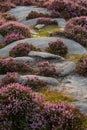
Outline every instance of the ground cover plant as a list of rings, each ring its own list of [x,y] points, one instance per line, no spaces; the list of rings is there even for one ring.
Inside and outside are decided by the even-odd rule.
[[[38,65],[39,69],[39,73],[42,75],[51,77],[52,76],[58,76],[59,74],[59,72],[54,64],[51,64],[47,61],[42,61],[44,62],[39,62]]]
[[[5,35],[15,32],[13,33],[18,33],[23,35],[25,37],[30,37],[31,36],[30,31],[30,29],[26,26],[25,25],[15,21],[11,21],[13,22],[8,22],[4,24],[1,26],[0,27],[0,32],[3,36],[7,36]]]
[[[54,18],[55,15],[55,13],[58,18],[60,16],[66,18],[67,19],[78,16],[83,16],[87,15],[87,8],[86,8],[82,6],[81,6],[75,2],[74,2],[70,0],[55,0],[51,1],[49,0],[46,4],[45,2],[45,6],[51,10],[52,10],[52,14]]]
[[[85,46],[87,46],[87,17],[85,16],[83,17],[78,17],[70,19],[67,23],[65,27],[65,28],[64,32],[66,37],[73,39],[81,44]]]
[[[65,56],[67,54],[68,50],[67,46],[64,44],[62,40],[58,39],[56,41],[52,41],[49,43],[49,47],[47,47],[47,51],[54,54],[59,55]]]
[[[77,65],[76,70],[78,74],[82,75],[87,77],[87,55],[83,56],[82,55],[82,59],[81,57]]]
[[[45,130],[43,129],[49,130],[53,130],[57,129],[58,130],[62,129],[73,130],[73,129],[78,130],[84,130],[84,127],[82,121],[84,118],[84,116],[73,106],[65,102],[59,103],[55,103],[53,104],[45,101],[42,95],[34,94],[31,89],[31,88],[21,85],[17,83],[13,83],[15,84],[10,84],[1,88],[0,89],[0,128],[1,130],[4,129],[8,129],[13,130],[18,129],[22,130],[26,128],[26,130],[30,130],[28,129],[35,130]]]
[[[28,72],[32,72],[32,67],[29,67],[31,66],[24,62],[17,62],[12,58],[8,58],[2,59],[1,57],[0,62],[0,74],[4,74],[8,72],[16,72],[23,73]],[[20,68],[21,68],[21,69],[20,70]]]
[[[27,20],[30,19],[41,17],[50,17],[50,15],[48,14],[40,13],[42,12],[31,11],[26,18]]]
[[[34,51],[40,50],[31,44],[29,43],[20,43],[18,44],[11,49],[9,53],[10,56],[15,57],[28,56],[28,53],[32,50],[36,50]]]
[[[41,17],[42,18],[38,18],[37,23],[38,24],[53,25],[58,25],[58,22],[55,20],[54,19]]]

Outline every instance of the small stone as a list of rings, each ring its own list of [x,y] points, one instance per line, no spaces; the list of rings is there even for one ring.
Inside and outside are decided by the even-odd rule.
[[[36,27],[34,28],[39,30],[43,28],[44,27],[46,26],[43,24],[39,24],[35,26]]]

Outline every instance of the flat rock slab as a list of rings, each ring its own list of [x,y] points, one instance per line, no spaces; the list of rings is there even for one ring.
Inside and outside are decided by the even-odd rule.
[[[66,20],[63,18],[55,18],[55,21],[56,19],[58,23],[58,27],[63,28],[64,28],[66,24]]]
[[[12,48],[21,42],[22,44],[22,42],[25,43],[25,42],[30,43],[36,47],[37,47],[43,50],[47,48],[45,47],[48,47],[48,43],[51,41],[54,41],[58,39],[60,37],[42,37],[40,38],[30,38],[21,40],[14,42],[7,46],[1,49],[0,50],[0,56],[9,56],[9,52],[11,49]],[[61,38],[59,39],[63,40],[66,45],[67,45],[68,49],[68,53],[71,54],[86,54],[87,52],[87,50],[78,43],[72,40],[65,38]]]
[[[57,82],[59,81],[54,78],[41,76],[33,75],[23,75],[25,76],[20,76],[20,77],[18,81],[19,83],[23,83],[26,84],[28,76],[30,78],[35,78],[35,77],[42,81],[46,82],[48,85],[53,85],[54,86],[58,85],[59,82]]]
[[[78,100],[83,99],[87,99],[87,78],[85,77],[84,77],[77,75],[73,75],[65,77],[62,81],[62,86],[61,84],[60,90],[64,92],[65,93],[69,94],[70,95]]]
[[[4,76],[6,75],[0,75],[0,81]]]
[[[81,112],[87,116],[87,100],[79,100],[81,101],[77,101],[73,103],[75,106],[79,108]]]
[[[17,62],[26,62],[27,63],[34,62],[34,59],[30,57],[26,57],[22,56],[24,57],[18,57],[12,58]]]
[[[40,57],[46,59],[53,59],[64,60],[64,58],[60,56],[49,53],[43,52],[31,51],[30,51],[28,55],[32,57]]]
[[[0,37],[0,42],[4,42],[4,38],[1,34]]]
[[[61,63],[57,63],[55,64],[56,66],[60,71],[60,76],[65,76],[71,74],[73,71],[74,73],[75,67],[76,69],[76,64],[73,62],[65,62]]]
[[[40,12],[45,14],[46,13],[50,14],[50,11],[45,8],[42,8],[34,6],[16,6],[16,8],[14,8],[9,11],[8,12],[13,14],[17,19],[17,20],[21,22],[26,21],[26,18],[31,11],[36,11],[40,13]]]

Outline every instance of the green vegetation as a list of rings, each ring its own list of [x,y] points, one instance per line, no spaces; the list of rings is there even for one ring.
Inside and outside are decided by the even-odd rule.
[[[37,34],[35,35],[32,36],[34,37],[48,37],[50,33],[57,31],[62,31],[62,28],[58,28],[58,26],[56,25],[49,25],[39,30],[35,29],[35,30]],[[33,26],[32,28],[34,28]]]
[[[46,100],[53,103],[57,103],[63,101],[65,101],[72,102],[76,100],[71,97],[66,95],[65,95],[61,92],[54,92],[49,90],[43,89],[41,92],[44,96]]]
[[[71,54],[73,55],[68,54],[66,57],[67,61],[72,61],[76,63],[78,63],[81,58],[82,58],[84,54]]]

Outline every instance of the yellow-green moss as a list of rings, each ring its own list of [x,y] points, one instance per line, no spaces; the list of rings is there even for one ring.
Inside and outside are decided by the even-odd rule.
[[[64,95],[64,94],[59,92],[55,92],[48,90],[45,89],[40,92],[44,95],[44,96],[46,100],[50,102],[55,103],[63,101],[68,101],[69,102],[76,101],[74,99],[68,96]]]
[[[56,25],[49,25],[39,30],[35,30],[37,34],[35,35],[32,36],[34,37],[48,37],[50,33],[57,31],[62,31],[62,28],[58,28],[58,26]],[[34,28],[34,27],[35,26],[31,27]]]
[[[67,62],[68,61],[72,61],[76,63],[78,63],[81,58],[82,58],[84,54],[72,54],[71,56],[69,53],[66,57]]]

